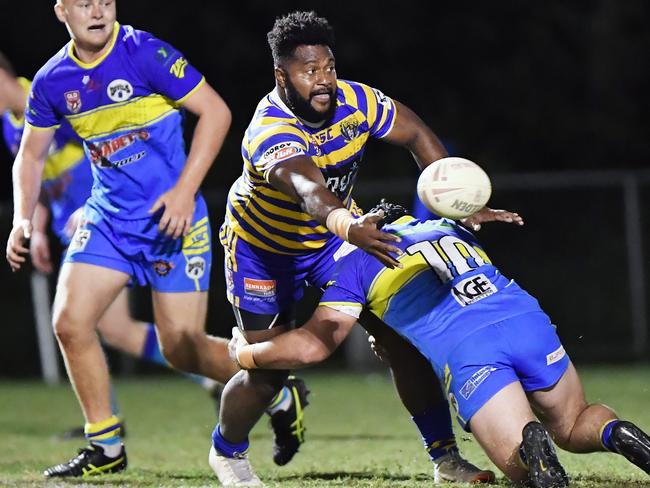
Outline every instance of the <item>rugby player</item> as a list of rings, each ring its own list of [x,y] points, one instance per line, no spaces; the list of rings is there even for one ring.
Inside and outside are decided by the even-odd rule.
[[[93,188],[68,250],[59,277],[54,306],[54,326],[68,372],[86,419],[85,432],[90,445],[69,461],[46,469],[45,477],[84,476],[120,471],[127,466],[126,452],[120,437],[120,421],[111,413],[108,368],[95,329],[100,318],[128,283],[151,286],[155,320],[162,353],[175,368],[225,382],[239,369],[228,357],[226,341],[204,333],[211,260],[211,234],[206,205],[198,189],[219,151],[229,127],[231,116],[228,106],[178,50],[150,34],[116,22],[115,0],[57,0],[54,9],[58,20],[65,24],[72,40],[41,68],[34,78],[25,114],[25,129],[14,165],[14,219],[7,245],[7,259],[14,272],[24,264],[29,250],[24,243],[32,234],[32,218],[40,190],[45,158],[56,131],[66,121],[83,142],[86,158],[92,163]],[[198,117],[189,154],[185,154],[180,109],[186,109]]]
[[[219,236],[225,251],[225,272],[228,298],[232,305],[237,323],[250,343],[264,340],[287,331],[295,325],[295,303],[302,297],[305,282],[321,289],[331,278],[334,264],[353,243],[389,269],[401,265],[390,252],[399,252],[395,236],[376,230],[377,215],[362,216],[351,195],[366,145],[371,137],[402,146],[412,153],[421,169],[447,154],[433,132],[409,108],[365,84],[337,79],[333,50],[334,36],[328,21],[312,12],[294,12],[276,20],[268,38],[274,61],[276,87],[261,100],[242,140],[243,173],[230,190],[224,223]],[[438,381],[428,363],[403,340],[389,340],[385,345],[392,358],[403,358],[394,362],[393,374],[399,394],[419,428],[438,475],[444,480],[472,481],[491,479],[492,473],[480,470],[458,456],[447,402],[440,392],[420,387]],[[209,462],[223,484],[260,483],[258,479],[245,480],[239,473],[248,473],[248,459],[241,455],[248,448],[248,434],[289,372],[255,370],[239,372],[224,388],[220,413],[220,423],[214,430]],[[517,214],[484,209],[470,224],[490,219],[522,223]],[[296,452],[304,439],[304,425],[296,423],[293,436],[278,441],[289,448],[284,453]],[[382,341],[388,328],[362,322]],[[290,460],[275,451],[274,460],[281,465]],[[303,399],[305,393],[297,390],[296,395]]]
[[[650,437],[631,422],[618,419],[613,410],[603,404],[587,404],[578,375],[559,339],[554,326],[535,298],[501,274],[469,231],[447,219],[421,221],[407,215],[402,207],[382,203],[379,209],[390,224],[382,229],[400,237],[398,260],[403,267],[388,269],[357,248],[337,262],[335,274],[311,319],[302,327],[265,342],[249,345],[236,327],[230,346],[232,356],[244,368],[294,369],[318,363],[328,357],[349,333],[364,308],[377,316],[416,347],[429,361],[444,384],[461,426],[472,433],[490,458],[508,478],[514,481],[528,480],[535,488],[567,487],[568,478],[556,455],[551,438],[563,449],[578,453],[609,451],[621,454],[650,475]]]
[[[54,269],[46,224],[51,220],[51,229],[58,238],[64,250],[69,245],[85,203],[90,194],[92,183],[91,167],[86,158],[81,143],[69,125],[63,121],[61,128],[57,129],[43,169],[43,180],[40,197],[37,203],[32,222],[33,226],[30,242],[30,256],[34,269],[47,275]],[[151,363],[171,367],[162,354],[154,324],[136,320],[130,316],[127,293],[124,289],[106,310],[97,325],[103,343],[122,352]],[[15,158],[24,129],[24,111],[32,82],[23,77],[17,77],[9,60],[0,52],[0,112],[2,119],[2,133],[6,145]],[[217,400],[222,386],[212,379],[195,375],[187,375],[202,386]],[[80,427],[67,431],[61,436],[65,438],[84,436],[84,428]],[[114,393],[111,387],[112,413],[120,417]]]

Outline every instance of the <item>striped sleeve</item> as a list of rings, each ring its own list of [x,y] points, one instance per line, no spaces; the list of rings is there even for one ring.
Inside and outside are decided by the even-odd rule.
[[[267,181],[270,169],[279,164],[300,155],[307,155],[309,144],[307,138],[301,130],[294,126],[286,124],[275,124],[271,126],[265,126],[263,131],[257,135],[253,133],[248,148],[248,152],[250,156],[250,161],[254,168],[262,174]]]
[[[360,110],[364,111],[368,124],[370,135],[375,138],[383,138],[389,133],[393,126],[396,114],[396,107],[394,101],[377,89],[361,83],[357,83],[358,88],[356,90]]]

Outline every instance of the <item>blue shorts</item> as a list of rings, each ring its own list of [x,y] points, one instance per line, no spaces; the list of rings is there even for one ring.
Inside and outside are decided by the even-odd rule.
[[[88,205],[84,209],[84,223],[78,227],[67,250],[64,262],[75,262],[91,264],[120,271],[131,276],[132,284],[143,286],[150,285],[153,289],[163,292],[182,292],[207,291],[209,286],[211,263],[211,231],[205,201],[200,196],[197,200],[191,230],[186,236],[174,240],[159,232],[158,227],[161,212],[150,218],[134,220],[122,220],[104,216]]]
[[[355,248],[339,238],[334,236],[328,240],[324,247],[312,252],[300,255],[288,255],[272,253],[250,244],[233,234],[226,236],[227,232],[222,229],[222,242],[225,252],[224,268],[227,288],[227,298],[233,306],[255,314],[274,315],[278,314],[286,315],[302,297],[306,285],[324,288],[333,274],[336,261]]]
[[[473,415],[491,398],[507,385],[519,381],[525,391],[534,391],[548,388],[556,384],[569,366],[569,359],[548,316],[542,312],[533,312],[517,316],[479,329],[468,336],[446,355],[446,363],[444,367],[445,383],[450,402],[457,414],[458,421],[464,429],[469,431],[469,423]]]

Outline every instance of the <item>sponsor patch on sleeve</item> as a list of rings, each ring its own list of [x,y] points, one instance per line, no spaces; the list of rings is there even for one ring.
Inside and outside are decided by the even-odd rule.
[[[264,152],[260,160],[260,164],[264,167],[271,166],[277,163],[284,161],[301,154],[306,154],[303,146],[297,142],[292,141],[288,142],[284,142],[276,144]]]

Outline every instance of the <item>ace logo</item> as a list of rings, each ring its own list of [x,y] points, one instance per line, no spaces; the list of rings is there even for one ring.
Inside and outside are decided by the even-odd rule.
[[[460,281],[452,287],[451,292],[453,296],[460,305],[464,307],[483,299],[497,292],[497,289],[492,282],[482,273]]]

